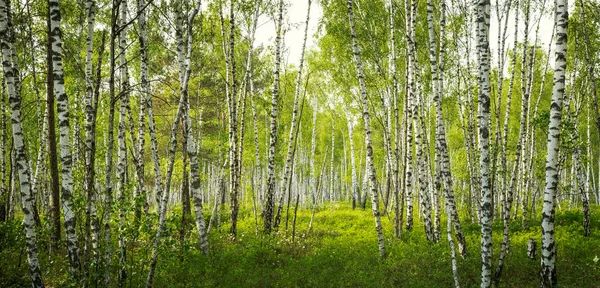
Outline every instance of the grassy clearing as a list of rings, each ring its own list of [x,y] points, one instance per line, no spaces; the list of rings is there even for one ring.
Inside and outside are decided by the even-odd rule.
[[[168,236],[162,246],[154,287],[453,287],[449,249],[443,228],[441,233],[444,240],[436,244],[427,243],[419,220],[413,231],[405,232],[402,240],[394,239],[392,223],[386,216],[383,221],[388,255],[384,260],[378,257],[373,217],[369,211],[353,210],[347,205],[336,204],[316,213],[312,231],[307,232],[311,211],[299,211],[295,242],[291,238],[291,217],[288,232],[283,228],[276,234],[269,236],[255,233],[256,225],[251,212],[245,210],[239,226],[239,237],[234,241],[227,234],[227,216],[223,215],[224,224],[221,232],[213,231],[210,236],[211,253],[208,257],[202,256],[195,246],[196,240],[195,230],[190,227],[188,244],[182,247],[179,242],[179,218],[177,210],[172,214],[167,225]],[[560,287],[600,287],[600,213],[600,207],[593,207],[592,237],[583,237],[582,212],[568,211],[558,212],[556,219],[558,250],[557,267]],[[541,232],[538,223],[531,222],[529,230],[524,230],[516,221],[511,227],[511,245],[500,287],[537,287],[539,283],[539,260],[531,260],[526,257],[527,241],[530,237],[537,239],[539,245]],[[0,287],[23,287],[29,285],[23,239],[19,224],[3,224],[0,236]],[[480,264],[479,247],[480,226],[463,223],[468,245],[469,257],[458,260],[459,275],[462,287],[475,287],[479,285]],[[135,241],[130,241],[128,283],[130,287],[143,286],[148,266],[152,234],[141,233]],[[61,261],[50,262],[43,239],[40,244],[42,266],[46,284],[51,287],[68,287],[67,264],[65,257],[52,257]],[[494,251],[496,258],[500,249],[502,225],[498,221],[494,226]]]

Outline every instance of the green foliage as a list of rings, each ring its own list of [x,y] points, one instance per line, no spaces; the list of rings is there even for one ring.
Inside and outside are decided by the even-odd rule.
[[[392,287],[449,287],[453,285],[449,250],[445,230],[442,228],[442,241],[434,244],[427,242],[420,221],[411,232],[404,231],[402,240],[393,238],[391,221],[383,221],[389,255],[384,260],[378,257],[372,216],[369,210],[353,210],[346,204],[329,204],[316,212],[312,230],[308,232],[311,210],[299,210],[294,242],[291,235],[291,214],[288,231],[283,222],[280,231],[270,235],[257,234],[252,210],[242,210],[237,240],[226,235],[227,215],[222,215],[224,226],[220,233],[215,228],[210,236],[210,256],[203,256],[197,246],[197,236],[193,224],[188,224],[186,234],[188,238],[182,245],[179,241],[181,209],[176,207],[167,219],[164,240],[160,247],[160,261],[155,283],[156,287]],[[556,216],[558,252],[557,263],[560,287],[593,287],[600,279],[600,217],[600,207],[592,206],[592,236],[583,238],[582,215],[580,211],[558,211]],[[526,258],[527,242],[530,238],[540,241],[541,231],[537,221],[529,221],[530,229],[525,230],[518,221],[511,223],[511,237],[509,253],[500,287],[533,287],[539,284],[539,262]],[[14,222],[0,223],[0,287],[26,287],[28,280],[22,226]],[[134,227],[131,220],[122,231],[128,240],[128,283],[133,287],[144,286],[154,229],[149,227],[157,224],[157,214],[151,214]],[[480,244],[480,226],[464,222],[463,226],[470,254],[466,259],[458,258],[459,279],[464,287],[473,287],[479,284],[480,260],[477,252]],[[41,254],[42,267],[47,285],[65,287],[71,283],[67,275],[68,263],[65,257],[52,257],[52,261],[48,261],[46,245],[42,243]],[[496,221],[493,227],[494,243],[501,243],[503,225]],[[494,255],[498,255],[500,245],[494,245]],[[113,247],[117,247],[117,236],[113,235]],[[41,233],[40,240],[48,236]]]

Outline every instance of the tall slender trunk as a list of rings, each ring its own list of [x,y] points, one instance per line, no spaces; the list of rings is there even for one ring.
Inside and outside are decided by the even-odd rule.
[[[115,106],[117,98],[115,94],[115,65],[116,67],[115,45],[117,29],[117,20],[119,7],[118,0],[113,0],[111,11],[111,27],[109,64],[110,68],[109,83],[109,111],[107,129],[107,144],[105,168],[105,208],[103,217],[104,223],[105,249],[105,269],[104,286],[111,286],[111,275],[110,271],[112,254],[112,246],[110,220],[112,212],[113,192],[112,180],[113,168],[114,127]]]
[[[467,254],[466,243],[458,215],[458,210],[454,201],[453,182],[450,167],[450,163],[446,138],[446,131],[443,116],[442,102],[443,84],[443,70],[445,50],[444,38],[445,36],[445,1],[442,2],[442,10],[440,30],[440,53],[436,56],[436,46],[435,35],[433,25],[433,3],[429,0],[428,3],[428,25],[430,45],[429,50],[431,64],[434,96],[433,100],[436,112],[436,151],[437,165],[440,166],[436,182],[440,185],[444,182],[443,194],[449,206],[451,214],[449,214],[454,224],[455,232],[457,236],[459,253],[465,258]],[[435,187],[439,190],[441,188]]]
[[[191,29],[193,21],[201,6],[200,0],[197,1],[187,17],[187,49],[185,50],[183,41],[184,33],[183,27],[184,15],[183,10],[184,2],[179,0],[176,4],[176,35],[177,53],[180,71],[180,98],[178,107],[171,130],[171,136],[169,152],[169,161],[167,169],[165,188],[159,206],[159,224],[156,232],[156,236],[153,242],[150,269],[147,276],[146,287],[152,287],[158,256],[158,246],[160,242],[166,219],[166,212],[168,201],[175,158],[175,152],[177,143],[176,136],[179,125],[179,121],[182,120],[187,140],[187,150],[190,161],[191,183],[191,193],[195,200],[194,206],[196,214],[196,223],[200,237],[200,247],[204,254],[208,253],[208,245],[206,233],[204,233],[204,223],[200,193],[199,169],[196,154],[195,141],[192,139],[191,122],[189,114],[188,83],[190,76],[191,47],[192,43]]]
[[[51,36],[52,31],[50,17],[50,5],[48,5],[47,32],[48,37],[47,44],[47,107],[51,107],[53,108],[48,108],[51,113],[47,113],[48,131],[48,149],[50,168],[50,173],[51,179],[50,183],[51,193],[51,205],[50,212],[52,220],[51,247],[58,249],[57,243],[61,239],[60,208],[60,186],[58,168],[57,151],[54,108],[55,106],[53,71],[52,43]]]
[[[586,153],[588,161],[587,165],[586,165],[584,194],[582,195],[584,198],[583,208],[584,210],[584,221],[585,235],[590,237],[590,208],[589,206],[591,201],[590,196],[590,190],[593,189],[591,176],[592,164],[592,160],[593,158],[591,150],[591,144],[590,121],[590,106],[588,103],[587,107],[586,131],[587,140],[586,141]]]
[[[478,107],[479,129],[479,134],[481,182],[481,231],[482,235],[481,242],[482,271],[481,276],[481,287],[491,287],[492,251],[492,231],[491,227],[493,207],[492,206],[492,201],[489,165],[490,160],[489,155],[489,134],[490,112],[490,68],[489,45],[490,0],[479,0],[477,3],[477,40],[479,71],[479,103]]]
[[[148,80],[148,58],[146,45],[147,45],[145,0],[137,0],[137,11],[139,36],[138,41],[140,48],[140,85],[141,91],[139,95],[139,117],[138,121],[139,125],[138,130],[138,144],[137,163],[136,168],[138,176],[141,180],[137,180],[143,184],[144,176],[144,161],[145,131],[146,100],[147,94],[150,94],[150,86]],[[142,184],[138,193],[142,199],[135,203],[141,202],[144,207],[145,212],[148,213],[149,206],[145,186]]]
[[[21,86],[16,82],[19,78],[14,76],[19,72],[13,65],[9,56],[13,53],[12,48],[14,43],[11,43],[9,27],[10,2],[4,0],[0,0],[0,45],[2,57],[2,65],[4,74],[4,78],[7,88],[11,110],[13,142],[16,159],[19,178],[25,235],[29,267],[29,271],[32,287],[44,287],[41,274],[38,257],[36,240],[37,234],[35,230],[35,221],[33,213],[34,209],[34,196],[32,192],[30,183],[31,177],[26,152],[21,120],[21,102],[20,93],[17,93],[17,88]]]
[[[542,98],[543,92],[545,84],[547,77],[547,72],[549,65],[549,59],[550,61],[552,42],[551,44],[551,40],[548,44],[548,48],[546,53],[547,57],[544,66],[545,66],[538,96],[534,109],[533,116],[535,120],[538,116],[538,110],[540,102]],[[530,144],[529,149],[529,154],[532,155],[534,154],[535,144],[536,144],[536,140],[535,136],[536,134],[534,130],[532,130],[531,137],[529,144]],[[536,216],[535,208],[536,200],[537,188],[536,188],[532,197],[531,204],[532,202],[531,214],[535,220]],[[529,165],[529,170],[530,174],[533,174],[533,159]],[[553,39],[556,30],[556,26],[554,24],[551,39]],[[532,176],[532,182],[536,179]],[[525,216],[524,219],[525,222]]]
[[[531,107],[529,107],[526,122],[527,123],[524,143],[522,147],[523,163],[523,171],[524,177],[523,181],[524,189],[524,194],[520,201],[522,212],[522,224],[524,229],[528,229],[528,220],[527,222],[529,194],[531,194],[530,190],[532,182],[532,169],[534,154],[533,152],[526,154],[528,148],[532,147],[533,143],[528,142],[534,140],[534,135],[535,133],[534,126],[530,124],[531,114]],[[529,66],[529,71],[527,81],[527,92],[529,95],[529,102],[533,98],[531,96],[533,89],[533,79],[535,63],[536,59],[535,55],[536,45],[531,45],[529,53],[529,59],[531,59]],[[542,19],[538,17],[535,35],[535,39],[533,43],[537,43],[539,36],[539,27]],[[544,10],[543,8],[539,16],[543,15]],[[535,104],[539,103],[539,97]],[[527,155],[530,157],[525,157]]]
[[[190,190],[194,203],[196,227],[200,241],[199,246],[203,254],[208,254],[209,250],[208,233],[206,232],[201,193],[200,180],[200,173],[199,162],[197,156],[196,142],[193,138],[191,119],[190,113],[191,109],[189,101],[189,96],[188,85],[191,73],[191,58],[193,39],[193,34],[192,32],[194,20],[199,12],[202,5],[201,0],[197,0],[194,7],[187,16],[187,43],[185,65],[185,70],[180,72],[183,74],[182,91],[181,93],[184,98],[184,112],[183,117],[184,131],[186,132],[188,140],[187,145],[187,151],[190,163]],[[199,144],[201,139],[197,139]],[[200,29],[203,27],[200,24]]]
[[[382,227],[380,217],[378,193],[377,191],[376,174],[374,163],[373,150],[371,136],[371,126],[368,102],[368,98],[365,80],[363,65],[361,61],[359,48],[356,35],[355,28],[353,8],[353,0],[348,0],[348,14],[351,31],[352,45],[355,63],[358,71],[358,78],[362,99],[363,117],[364,123],[367,161],[366,165],[368,170],[368,174],[371,193],[372,206],[372,210],[375,221],[375,227],[378,238],[379,253],[382,258],[385,256],[385,245]]]
[[[415,140],[417,153],[418,178],[420,207],[419,207],[423,217],[423,224],[427,240],[432,242],[435,240],[433,235],[431,215],[431,199],[430,195],[427,191],[429,187],[428,182],[426,169],[429,169],[426,159],[427,148],[425,143],[424,122],[421,115],[419,115],[415,122],[415,130],[416,138]],[[418,112],[413,115],[419,114]]]
[[[140,52],[140,67],[141,97],[147,114],[148,122],[148,131],[150,136],[151,150],[154,172],[155,184],[154,184],[157,197],[162,194],[162,176],[160,160],[158,153],[158,146],[152,101],[151,88],[149,80],[148,64],[149,60],[148,49],[148,40],[146,28],[146,13],[145,8],[147,5],[145,0],[138,0],[137,5]],[[140,152],[138,157],[143,157],[143,141],[140,140]],[[143,125],[140,124],[139,130],[142,130]]]
[[[512,173],[509,186],[506,188],[502,215],[504,227],[503,230],[503,239],[497,267],[496,268],[494,278],[495,285],[498,285],[502,274],[504,262],[504,258],[509,245],[509,235],[511,210],[513,199],[513,193],[516,189],[519,181],[518,180],[521,173],[519,169],[521,162],[521,157],[524,157],[522,148],[526,146],[527,132],[527,118],[529,109],[530,97],[525,78],[526,72],[526,55],[527,30],[529,18],[530,1],[527,1],[527,5],[525,17],[525,33],[523,46],[525,47],[522,54],[523,58],[521,69],[522,95],[522,103],[520,124],[520,128],[517,141],[517,145],[515,151],[515,159],[513,165]]]
[[[283,16],[283,0],[279,0],[278,7],[278,12],[276,29],[275,50],[275,57],[274,78],[272,91],[271,102],[270,136],[268,166],[268,175],[266,201],[265,209],[263,213],[264,219],[264,233],[270,233],[273,227],[273,220],[275,189],[275,158],[277,139],[277,121],[278,107],[279,87],[280,75],[281,51]]]
[[[127,4],[127,0],[120,0],[120,6],[119,43],[119,76],[121,81],[119,96],[120,100],[119,109],[118,136],[117,165],[117,200],[119,204],[118,219],[119,217],[118,228],[119,263],[118,280],[118,285],[123,286],[127,277],[127,245],[123,229],[127,221],[126,213],[124,204],[126,200],[125,189],[128,184],[127,173],[128,168],[125,126],[126,125],[128,100],[129,96],[129,75],[126,57],[127,35],[127,15],[128,9]]]
[[[238,163],[236,166],[237,170],[235,172],[235,182],[236,184],[242,192],[242,198],[244,198],[243,190],[241,179],[242,175],[244,146],[245,128],[247,97],[249,93],[253,93],[253,85],[251,76],[253,47],[261,3],[259,0],[254,10],[251,26],[249,45],[246,63],[246,68],[241,85],[240,94],[238,98],[238,106],[241,106],[241,112],[236,116],[238,117],[239,131],[237,146],[236,150]]]
[[[92,240],[91,234],[92,210],[95,205],[93,196],[94,194],[94,163],[92,163],[93,155],[92,146],[95,145],[93,121],[94,113],[93,99],[94,97],[92,69],[93,43],[93,38],[95,19],[95,3],[91,0],[86,0],[87,24],[86,50],[85,69],[85,80],[86,84],[85,99],[85,110],[86,114],[85,125],[86,134],[85,151],[85,180],[86,208],[85,231],[85,243],[84,252],[85,258],[89,258],[89,253],[91,250],[91,244]]]
[[[200,192],[200,186],[199,167],[196,152],[195,141],[192,136],[189,99],[188,90],[188,84],[191,72],[191,60],[192,42],[193,38],[191,32],[193,21],[197,14],[201,6],[200,0],[198,0],[187,16],[187,47],[184,48],[184,43],[183,39],[184,35],[183,24],[185,14],[183,12],[184,2],[179,0],[176,4],[176,34],[177,54],[180,66],[180,98],[177,112],[172,125],[170,145],[165,187],[159,207],[159,225],[156,232],[156,236],[153,242],[150,269],[147,276],[146,287],[152,287],[158,256],[158,246],[160,242],[166,219],[166,212],[175,158],[175,152],[177,143],[176,136],[179,125],[179,121],[182,120],[187,140],[187,152],[190,159],[191,189],[191,193],[194,198],[194,206],[196,214],[196,223],[199,235],[200,243],[200,249],[204,254],[208,254],[208,245],[207,234],[204,228],[205,224],[203,216],[202,203]]]
[[[76,229],[76,220],[75,209],[72,198],[73,189],[72,166],[72,156],[71,152],[68,97],[65,91],[63,66],[62,57],[62,44],[60,23],[61,17],[58,0],[49,0],[53,61],[53,72],[54,90],[57,100],[59,128],[60,133],[59,137],[60,143],[60,156],[62,164],[62,197],[65,229],[67,237],[67,247],[71,272],[77,275],[80,269],[79,250]]]
[[[406,230],[408,231],[412,230],[413,222],[412,185],[413,179],[413,162],[412,158],[413,150],[413,140],[414,118],[413,114],[415,113],[414,102],[415,92],[414,73],[413,71],[415,66],[413,63],[415,59],[414,39],[412,37],[412,8],[412,0],[406,0],[405,3],[405,23],[408,31],[406,34],[405,32],[408,49],[407,75],[408,79],[407,84],[407,95],[406,93],[407,110],[405,118],[407,122],[406,139],[405,186],[404,184],[406,199]]]
[[[245,117],[246,101],[247,95],[251,94],[251,105],[254,128],[254,134],[256,158],[256,165],[253,174],[252,182],[253,190],[253,204],[256,203],[256,197],[257,193],[260,189],[260,184],[257,183],[257,175],[260,170],[260,156],[258,144],[258,130],[256,120],[256,112],[253,99],[254,95],[254,85],[252,75],[252,59],[255,36],[256,29],[257,27],[261,1],[255,7],[250,35],[250,47],[249,45],[245,74],[243,84],[245,85],[243,91],[243,105],[240,128],[240,133],[238,151],[238,158],[241,160],[243,156],[243,142],[245,127],[244,121]],[[257,218],[257,213],[255,205],[254,206],[254,213],[257,230],[258,229]],[[241,163],[238,172],[238,180],[241,176]]]
[[[99,238],[99,223],[96,210],[97,192],[95,188],[96,181],[95,176],[95,160],[96,142],[95,138],[96,120],[102,64],[102,55],[104,51],[105,32],[103,32],[98,56],[97,69],[97,75],[95,81],[92,74],[93,38],[93,32],[95,20],[95,1],[87,1],[86,6],[88,17],[88,30],[86,54],[86,70],[85,68],[86,84],[85,111],[86,112],[85,127],[86,132],[85,151],[85,190],[87,199],[86,204],[86,221],[85,225],[86,239],[85,251],[86,259],[90,257],[89,252],[94,253],[94,259],[97,255],[97,251]]]
[[[529,27],[530,15],[531,1],[527,0],[525,10],[525,20],[523,41],[522,46],[523,48],[522,53],[521,76],[522,106],[520,127],[524,127],[524,129],[519,131],[519,135],[516,154],[518,157],[515,161],[513,172],[517,185],[515,190],[511,190],[507,192],[509,194],[516,190],[516,203],[514,211],[514,220],[517,217],[521,195],[524,191],[522,190],[524,182],[526,178],[524,167],[526,158],[522,157],[524,153],[524,148],[528,139],[527,134],[528,130],[527,127],[530,101],[529,92],[529,87],[528,83],[530,80],[528,71],[534,67],[529,68],[527,64],[533,64],[532,59],[527,59]],[[504,202],[512,202],[512,195],[507,195],[510,200]],[[509,206],[509,212],[511,210]]]
[[[518,33],[515,32],[513,42],[513,55],[511,63],[512,68],[510,80],[508,89],[506,107],[503,126],[502,141],[500,150],[500,161],[503,178],[502,179],[502,196],[505,202],[506,201],[509,188],[508,178],[509,172],[508,173],[507,157],[506,153],[508,144],[508,129],[511,112],[511,103],[516,72],[517,55]],[[515,7],[515,24],[514,31],[518,31],[519,15],[520,8],[519,6],[520,0],[516,0]],[[501,212],[504,213],[504,208]]]
[[[300,57],[300,61],[298,69],[298,73],[296,81],[296,85],[292,115],[288,140],[287,154],[285,162],[283,180],[280,188],[282,188],[277,212],[274,224],[274,227],[278,227],[281,217],[283,205],[283,200],[285,195],[288,195],[288,202],[289,200],[288,181],[291,181],[292,168],[294,159],[295,150],[294,148],[295,138],[298,122],[298,115],[299,101],[304,62],[304,58],[308,33],[308,28],[310,16],[310,11],[312,0],[308,0],[307,14],[306,15],[304,34]]]
[[[355,158],[354,146],[353,135],[354,124],[353,121],[355,120],[348,115],[347,117],[348,127],[349,144],[351,164],[352,184],[352,208],[355,209],[356,205],[360,205],[361,201],[360,193],[357,174],[357,170]]]
[[[591,85],[593,97],[593,101],[596,105],[595,109],[597,117],[597,125],[600,132],[600,117],[598,117],[597,93],[596,86],[595,70],[594,65],[590,63],[589,41],[586,27],[583,27],[584,44],[586,53],[586,61],[588,66],[589,74],[591,77]],[[586,185],[585,190],[581,192],[584,217],[584,227],[585,231],[584,235],[589,237],[590,233],[590,212],[589,177],[589,165],[588,163],[587,181],[585,181]],[[587,117],[588,115],[587,128],[587,152],[588,156],[591,156],[590,147],[590,138],[589,115],[589,104],[588,109]],[[585,7],[583,1],[579,1],[582,10],[580,13],[581,23],[585,23]],[[596,200],[598,201],[598,197]]]
[[[395,23],[394,19],[395,13],[394,1],[391,0],[389,4],[390,18],[390,28],[391,38],[390,42],[391,56],[390,60],[391,62],[392,88],[392,97],[394,113],[395,139],[395,145],[394,154],[395,160],[393,168],[394,190],[394,201],[395,217],[394,221],[395,227],[395,235],[397,238],[401,238],[402,226],[400,202],[401,200],[400,192],[401,188],[400,189],[401,184],[399,176],[400,156],[400,136],[401,134],[400,129],[398,103],[398,95],[399,89],[398,85],[396,48]],[[354,177],[353,179],[353,186],[354,184]]]
[[[31,75],[32,77],[34,93],[35,93],[37,116],[38,127],[39,147],[46,145],[46,130],[47,122],[44,120],[48,117],[44,117],[47,112],[47,108],[41,109],[40,104],[42,103],[40,97],[40,92],[38,88],[38,83],[37,72],[35,63],[32,63]],[[39,149],[35,162],[35,171],[33,175],[31,189],[35,199],[34,204],[34,214],[37,226],[41,226],[37,205],[37,199],[41,191],[39,188],[40,173],[43,167],[43,162],[45,149]],[[35,59],[35,49],[31,22],[27,24],[28,36],[32,38],[30,40],[31,50],[31,59]],[[28,3],[26,7],[28,17],[31,17],[30,6]]]
[[[257,118],[255,105],[254,98],[255,97],[254,93],[251,93],[251,105],[253,121],[254,142],[255,146],[255,166],[254,179],[255,183],[254,188],[255,186],[254,194],[256,198],[262,199],[262,168],[260,154],[259,139]],[[251,85],[252,87],[252,80],[250,80]]]
[[[333,201],[334,191],[333,192],[334,186],[334,171],[335,149],[335,135],[334,122],[332,119],[331,136],[331,154],[330,161],[329,182],[328,193],[326,199],[326,200],[331,201]]]
[[[310,184],[309,193],[311,193],[313,208],[314,209],[317,203],[316,200],[316,174],[315,163],[316,139],[317,111],[318,110],[317,99],[313,97],[313,106],[312,104],[313,112],[312,122],[311,145],[311,151],[309,165]]]
[[[239,210],[239,192],[238,171],[240,164],[238,157],[238,110],[239,104],[237,94],[236,64],[235,59],[235,28],[234,1],[230,0],[229,35],[229,49],[225,49],[225,38],[223,38],[223,48],[226,59],[227,87],[227,91],[229,119],[229,151],[230,155],[229,168],[229,183],[231,199],[230,205],[231,211],[231,224],[230,233],[234,238],[237,234],[237,221]],[[224,34],[224,23],[220,6],[221,26],[223,36]]]
[[[9,219],[10,202],[9,201],[10,193],[6,186],[6,156],[7,144],[6,119],[6,112],[5,82],[4,77],[1,84],[0,82],[0,122],[1,130],[0,135],[1,139],[0,146],[0,177],[1,175],[0,184],[0,205],[3,205],[0,208],[0,221],[8,221]],[[51,222],[50,233],[51,231],[50,240],[49,251],[51,254],[54,245],[53,240],[54,230]],[[51,208],[49,212],[53,212]],[[52,222],[55,219],[51,219]]]
[[[500,115],[503,93],[505,54],[505,43],[508,25],[508,21],[512,3],[512,0],[505,0],[503,5],[502,14],[501,12],[499,0],[496,0],[496,14],[499,24],[500,24],[504,18],[504,25],[498,25],[498,33],[497,44],[498,48],[497,55],[498,66],[497,87],[496,116],[496,130],[494,144],[498,148],[503,135],[500,126],[501,120]],[[504,146],[500,149],[496,149],[493,159],[493,166],[492,170],[496,172],[498,171],[497,164],[497,156],[498,150],[503,150]],[[494,173],[492,176],[493,189],[497,192],[496,178],[499,173]],[[518,25],[518,2],[517,4],[517,14],[514,21],[516,26]],[[502,195],[504,195],[505,191],[501,190]],[[515,32],[515,38],[518,33]],[[516,40],[514,44],[516,48]],[[513,72],[515,66],[513,64]],[[505,189],[505,187],[501,187],[501,189]],[[515,31],[519,31],[516,28]]]
[[[544,201],[542,213],[542,226],[541,281],[542,287],[554,287],[557,282],[557,278],[555,266],[556,246],[554,235],[555,202],[559,176],[557,168],[559,147],[560,131],[560,127],[562,115],[562,103],[565,93],[565,79],[567,44],[568,14],[568,0],[555,0],[555,20],[556,30],[555,55],[554,78],[550,115],[545,175]]]
[[[182,155],[183,153],[183,158],[182,179],[180,195],[182,204],[181,222],[180,231],[180,244],[182,248],[182,252],[183,254],[183,248],[186,236],[187,228],[187,219],[191,213],[189,186],[188,167],[187,146],[187,142],[191,139],[187,139],[186,135],[184,130],[182,144],[183,148]],[[184,255],[181,254],[182,260]]]

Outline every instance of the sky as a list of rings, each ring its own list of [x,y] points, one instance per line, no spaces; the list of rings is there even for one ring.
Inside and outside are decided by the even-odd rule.
[[[289,64],[293,64],[297,66],[300,58],[303,37],[304,23],[308,4],[308,0],[290,0],[288,3],[288,9],[285,11],[288,21],[292,26],[285,36],[284,42],[287,52],[284,56],[284,60]],[[540,23],[539,27],[538,42],[542,49],[546,51],[549,43],[552,39],[553,23],[553,16],[549,12],[553,7],[553,1],[546,0],[546,6],[544,14],[540,19],[540,10],[532,9],[529,27],[529,41],[533,42],[535,38],[535,30],[537,26],[538,18]],[[262,15],[259,20],[259,26],[256,33],[256,40],[258,45],[271,46],[274,44],[275,34],[275,25],[273,20],[268,15]],[[312,47],[316,47],[316,40],[314,36],[317,31],[319,21],[323,14],[319,1],[312,1],[309,25],[307,49]],[[497,19],[494,6],[491,7],[490,33],[490,47],[492,54],[492,65],[496,67],[497,61],[497,55],[498,19]],[[507,38],[505,42],[506,51],[512,48],[514,33],[515,10],[511,9],[508,24]],[[521,42],[523,38],[524,18],[523,12],[521,11],[518,36],[518,41]],[[509,66],[505,64],[505,74]],[[569,11],[572,11],[573,5],[570,5]],[[549,62],[554,63],[553,56]],[[476,39],[473,38],[473,45]],[[492,3],[497,2],[493,0]]]
[[[308,0],[290,0],[288,9],[285,11],[284,22],[286,16],[291,27],[287,27],[291,29],[286,33],[284,42],[286,47],[287,52],[284,56],[284,62],[298,66],[301,52],[308,4]],[[256,40],[258,45],[273,46],[276,32],[274,21],[266,15],[262,15],[259,19],[259,25],[256,32]],[[318,1],[312,0],[307,43],[307,51],[312,47],[316,47],[316,39],[313,37],[317,31],[319,21],[323,14],[322,9]]]

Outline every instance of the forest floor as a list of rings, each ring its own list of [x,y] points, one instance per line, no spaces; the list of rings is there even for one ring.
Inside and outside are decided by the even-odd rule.
[[[417,221],[412,232],[403,231],[402,241],[393,237],[392,217],[386,215],[382,217],[387,255],[385,259],[379,259],[373,218],[370,210],[353,209],[345,204],[335,204],[316,212],[311,232],[307,232],[311,211],[299,211],[295,239],[291,238],[291,215],[289,221],[289,229],[285,232],[285,215],[279,232],[268,237],[256,232],[256,223],[252,211],[242,211],[237,240],[232,240],[228,235],[228,218],[224,210],[222,230],[210,232],[210,256],[203,256],[196,247],[197,238],[193,221],[189,222],[188,240],[184,246],[180,244],[179,229],[180,217],[176,209],[169,218],[166,237],[161,248],[154,287],[453,287],[450,253],[445,231],[446,223],[442,217],[441,242],[433,244],[427,243],[421,222]],[[556,225],[558,282],[560,287],[600,287],[600,207],[592,206],[592,237],[583,237],[582,215],[580,211],[557,210]],[[500,287],[539,287],[540,260],[539,253],[541,235],[539,221],[530,221],[530,228],[524,231],[520,219],[511,224],[511,248],[506,260]],[[0,287],[29,287],[24,238],[20,225],[13,223],[0,223]],[[462,287],[479,287],[480,272],[480,226],[471,223],[463,219],[463,229],[467,239],[468,258],[458,257],[458,275]],[[144,287],[151,252],[152,234],[148,232],[129,239],[127,287]],[[42,233],[39,238],[40,258],[45,284],[49,287],[71,286],[67,275],[68,265],[66,257],[55,255],[50,259],[44,240],[49,236]],[[502,238],[502,224],[497,220],[494,224],[494,268],[496,264]],[[538,244],[537,260],[529,260],[526,255],[528,238],[535,238]],[[117,251],[113,251],[113,265],[118,264]],[[134,232],[123,230],[125,234]],[[99,284],[90,287],[103,287]]]

